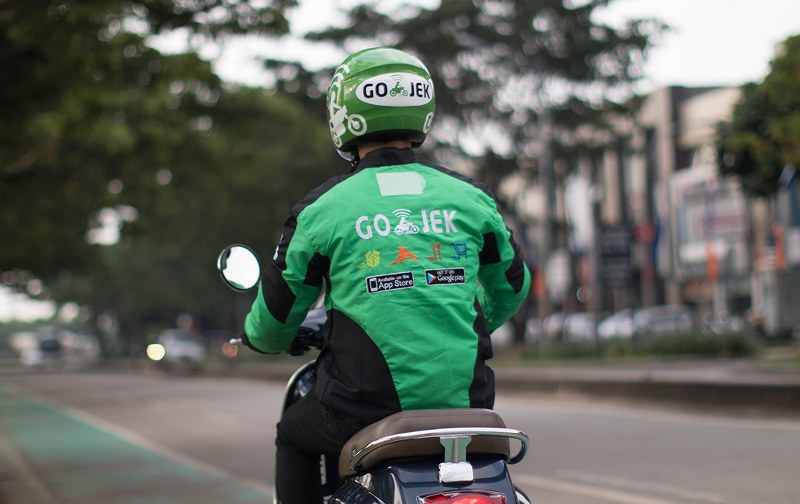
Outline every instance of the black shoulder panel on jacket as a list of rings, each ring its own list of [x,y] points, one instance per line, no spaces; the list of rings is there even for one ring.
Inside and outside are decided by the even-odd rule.
[[[308,265],[304,283],[311,286],[318,286],[322,285],[322,279],[327,277],[330,266],[330,258],[317,253],[315,253]]]
[[[486,408],[490,409],[493,407],[495,398],[495,383],[494,374],[491,368],[484,363],[493,356],[490,334],[486,326],[486,322],[484,314],[479,302],[475,300],[474,305],[477,315],[473,325],[474,330],[478,337],[477,357],[473,371],[473,380],[469,389],[470,408]]]
[[[263,275],[262,281],[264,285],[263,291],[264,299],[267,308],[272,316],[281,323],[285,324],[296,297],[282,276],[282,272],[285,268],[285,263],[282,269],[276,261],[270,263]]]
[[[496,234],[493,232],[482,234],[483,238],[483,247],[479,253],[479,260],[481,265],[495,264],[501,261]]]
[[[519,246],[512,236],[510,242],[514,250],[514,256],[510,266],[506,271],[505,275],[509,283],[513,288],[515,293],[519,293],[524,285],[525,277],[525,270],[521,252]]]

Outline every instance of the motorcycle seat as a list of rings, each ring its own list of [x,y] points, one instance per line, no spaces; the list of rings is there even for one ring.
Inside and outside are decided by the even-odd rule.
[[[463,429],[459,431],[454,431],[451,435],[463,434],[465,428],[505,429],[505,425],[501,417],[492,410],[472,408],[457,408],[455,409],[403,411],[389,416],[360,430],[345,443],[339,458],[339,475],[344,478],[363,472],[381,462],[394,459],[425,456],[443,456],[446,450],[440,441],[441,436],[448,436],[447,429]],[[508,460],[510,456],[509,439],[506,437],[477,433],[466,447],[467,454],[482,454],[495,455]],[[352,462],[356,457],[361,458],[354,467]],[[420,436],[403,436],[408,433],[418,433]]]

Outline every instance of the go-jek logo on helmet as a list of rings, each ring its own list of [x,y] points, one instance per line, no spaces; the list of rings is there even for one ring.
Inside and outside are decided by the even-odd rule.
[[[433,87],[431,82],[423,77],[409,73],[393,73],[379,75],[366,80],[360,84],[356,90],[356,95],[359,100],[374,105],[400,107],[414,107],[428,104],[433,98]]]

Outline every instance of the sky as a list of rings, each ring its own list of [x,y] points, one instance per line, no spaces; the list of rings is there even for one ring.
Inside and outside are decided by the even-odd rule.
[[[669,85],[701,86],[716,85],[739,85],[751,81],[759,81],[766,75],[777,44],[790,35],[800,34],[800,0],[612,0],[607,8],[596,11],[599,20],[618,26],[628,18],[655,17],[669,24],[673,29],[658,40],[658,46],[651,51],[645,69],[646,76],[641,85],[645,91]],[[223,48],[209,49],[205,56],[215,60],[217,72],[226,80],[253,85],[265,85],[266,77],[260,70],[257,56],[275,53],[312,62],[311,66],[329,66],[337,64],[346,54],[340,51],[313,51],[301,44],[269,44],[253,39],[234,42]],[[322,28],[328,21],[341,19],[334,6],[348,7],[360,2],[356,0],[300,0],[300,6],[290,16],[296,33]],[[437,6],[438,0],[408,0],[428,7]],[[178,43],[173,39],[167,46]]]
[[[800,0],[614,0],[600,18],[612,24],[622,19],[634,17],[656,17],[672,26],[673,30],[663,37],[649,56],[645,69],[646,79],[652,88],[674,85],[698,86],[713,85],[739,85],[751,81],[759,81],[769,73],[769,62],[774,56],[776,46],[789,36],[800,34]]]

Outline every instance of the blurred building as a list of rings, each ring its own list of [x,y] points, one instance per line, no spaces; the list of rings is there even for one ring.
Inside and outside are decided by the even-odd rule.
[[[771,336],[796,330],[800,338],[800,311],[793,306],[800,297],[800,174],[795,167],[787,166],[774,199],[751,199],[744,194],[737,179],[724,177],[719,172],[717,124],[731,119],[733,110],[741,95],[739,87],[709,87],[693,88],[673,86],[660,89],[645,97],[634,118],[614,124],[614,132],[589,132],[606,148],[599,160],[582,159],[567,168],[564,160],[553,159],[548,183],[544,177],[532,187],[522,176],[512,177],[501,190],[516,201],[519,214],[538,223],[522,235],[527,254],[538,268],[534,291],[540,317],[590,310],[601,316],[627,309],[665,305],[689,305],[697,319],[709,327],[732,316],[745,318]]]
[[[608,247],[603,232],[611,225],[628,230],[631,252],[627,281],[610,288],[601,274],[599,278],[602,289],[613,291],[628,290],[627,295],[604,295],[604,309],[616,310],[636,305],[690,304],[702,311],[715,312],[744,309],[749,302],[751,224],[749,205],[735,181],[719,177],[716,156],[716,123],[729,119],[739,95],[739,88],[701,88],[667,87],[646,96],[634,123],[611,145],[598,181],[602,183],[604,196],[599,210],[598,267],[604,268],[603,250]]]
[[[774,294],[778,280],[765,280],[764,273],[800,268],[800,208],[797,191],[797,173],[789,166],[785,174],[785,184],[774,201],[746,199],[736,180],[721,177],[718,170],[716,123],[729,120],[740,95],[739,88],[716,87],[702,88],[668,87],[647,95],[633,124],[621,129],[617,139],[609,144],[602,168],[589,185],[602,187],[602,197],[593,216],[596,232],[595,260],[600,294],[597,309],[607,311],[660,304],[690,304],[704,319],[742,313],[751,309],[761,316],[770,309],[781,311],[780,304],[765,298]],[[626,267],[615,266],[608,251],[625,236],[630,236],[630,252],[617,257]],[[799,279],[788,283],[800,285]]]

